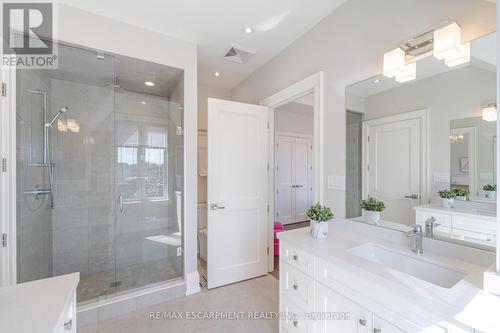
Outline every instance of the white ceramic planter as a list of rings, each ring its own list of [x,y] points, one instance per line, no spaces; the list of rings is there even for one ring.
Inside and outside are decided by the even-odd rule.
[[[466,196],[457,196],[456,195],[455,200],[463,201],[467,201],[468,199],[468,197]]]
[[[328,230],[329,230],[328,226],[330,221],[323,222],[319,222],[312,220],[309,222],[311,223],[310,234],[312,238],[321,239],[326,239],[328,236]]]
[[[496,191],[485,191],[485,196],[486,198],[495,199],[496,197]]]
[[[373,211],[363,210],[364,221],[365,223],[378,225],[380,222],[380,212],[376,211]]]
[[[442,206],[442,207],[447,208],[453,208],[454,206],[454,198],[448,198],[450,199],[445,198],[441,198]]]

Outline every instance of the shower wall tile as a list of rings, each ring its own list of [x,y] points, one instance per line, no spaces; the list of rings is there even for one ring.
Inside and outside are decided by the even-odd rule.
[[[64,274],[74,272],[79,272],[82,274],[87,274],[89,270],[88,257],[88,240],[89,234],[88,227],[75,227],[62,230],[54,230],[53,235],[53,269],[55,275]]]

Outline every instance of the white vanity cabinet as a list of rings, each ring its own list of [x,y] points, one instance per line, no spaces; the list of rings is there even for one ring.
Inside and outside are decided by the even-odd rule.
[[[423,332],[428,333],[472,333],[473,329],[467,330],[443,324],[420,327],[407,319],[386,310],[383,305],[384,299],[379,304],[367,299],[362,305],[349,297],[356,294],[350,287],[338,282],[338,280],[350,281],[359,288],[363,288],[361,280],[356,279],[356,274],[336,269],[334,264],[317,257],[282,240],[280,246],[280,309],[282,316],[280,323],[280,332],[285,333],[409,333]]]
[[[425,231],[425,222],[431,218],[435,218],[435,226],[434,231],[436,235],[447,236],[472,242],[479,244],[495,246],[496,240],[496,217],[479,213],[475,214],[462,211],[464,210],[443,208],[431,205],[415,206],[416,214],[416,223],[423,226]]]

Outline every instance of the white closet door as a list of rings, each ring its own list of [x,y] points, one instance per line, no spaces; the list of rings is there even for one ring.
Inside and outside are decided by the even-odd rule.
[[[285,224],[299,222],[307,220],[306,212],[312,203],[312,140],[308,138],[304,138],[287,135],[276,135],[275,164],[275,219]]]
[[[277,136],[276,139],[275,162],[275,167],[276,171],[275,176],[275,219],[285,224],[295,222],[294,211],[294,188],[292,187],[294,184],[294,165],[293,161],[294,149],[294,138],[287,136]]]
[[[304,221],[308,219],[306,213],[311,204],[312,185],[311,180],[311,166],[312,144],[311,139],[299,138],[294,138],[294,163],[295,179],[294,183],[295,187],[295,222]]]

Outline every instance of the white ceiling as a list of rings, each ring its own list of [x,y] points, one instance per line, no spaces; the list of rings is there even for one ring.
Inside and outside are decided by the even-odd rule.
[[[332,12],[347,0],[179,0],[144,0],[140,1],[128,0],[58,0],[62,3],[117,20],[182,39],[198,43],[198,78],[200,83],[214,85],[229,89],[235,86],[278,53]],[[223,55],[232,43],[257,53],[247,64],[233,63],[223,59]],[[241,32],[244,27],[251,27],[255,30],[253,34],[247,36]],[[216,70],[222,75],[216,78],[212,75]]]

